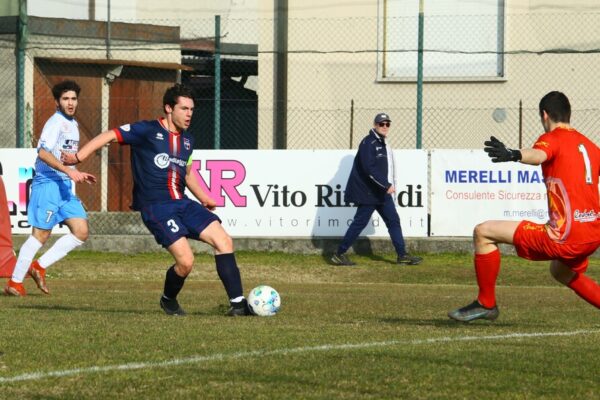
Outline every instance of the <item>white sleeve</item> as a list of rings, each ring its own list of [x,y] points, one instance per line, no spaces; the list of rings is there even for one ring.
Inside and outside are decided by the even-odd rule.
[[[52,152],[55,146],[60,135],[60,131],[59,126],[54,118],[50,118],[45,124],[40,137],[37,148],[38,150],[42,148],[50,152]]]

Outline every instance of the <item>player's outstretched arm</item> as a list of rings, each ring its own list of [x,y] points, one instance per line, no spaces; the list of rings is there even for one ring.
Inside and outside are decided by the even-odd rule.
[[[539,165],[543,163],[547,158],[547,154],[543,151],[538,149],[530,148],[521,149],[522,156],[521,163],[532,165]]]
[[[210,210],[214,210],[216,207],[216,202],[204,192],[198,182],[191,173],[191,165],[188,164],[185,179],[186,185],[192,193],[199,201],[205,207]]]
[[[68,153],[62,152],[61,161],[66,165],[74,165],[85,160],[91,154],[103,146],[117,139],[116,134],[114,130],[110,130],[104,132],[100,134],[95,137],[84,146],[79,149],[77,153]]]
[[[72,168],[64,164],[60,161],[51,153],[45,149],[41,148],[38,153],[39,158],[43,161],[48,165],[54,169],[62,172],[66,174],[71,179],[77,183],[87,182],[88,183],[96,183],[96,177],[91,174],[77,170],[76,168]]]

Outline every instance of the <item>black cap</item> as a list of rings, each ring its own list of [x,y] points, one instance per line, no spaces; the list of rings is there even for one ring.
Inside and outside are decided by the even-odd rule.
[[[384,121],[388,121],[391,122],[391,120],[388,114],[386,113],[378,113],[375,117],[374,119],[374,123],[377,124]]]

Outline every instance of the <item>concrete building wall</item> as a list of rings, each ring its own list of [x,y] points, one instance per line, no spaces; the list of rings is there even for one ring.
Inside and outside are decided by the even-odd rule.
[[[185,2],[175,4],[159,0],[120,0],[110,2],[110,19],[115,22],[140,23],[146,23],[171,26],[181,26],[182,38],[212,37],[214,33],[214,15],[221,15],[223,31],[228,34],[224,39],[232,43],[256,43],[256,33],[255,24],[259,0],[232,1],[212,0]],[[65,9],[65,0],[28,0],[28,15],[50,18],[89,19],[93,15],[94,20],[107,21],[109,12],[108,0],[96,0],[92,3],[94,7],[93,11],[90,10],[90,0],[68,0],[69,7]],[[17,4],[19,0],[4,0]]]
[[[15,16],[19,14],[19,1],[17,0],[3,0],[0,4],[0,16]]]
[[[518,127],[518,102],[523,101],[525,142],[529,144],[541,131],[535,111],[540,98],[550,90],[563,90],[571,99],[574,110],[574,124],[582,129],[600,129],[599,125],[586,110],[598,105],[596,55],[566,54],[536,54],[537,51],[566,48],[581,52],[599,48],[598,14],[600,4],[591,0],[567,2],[552,0],[507,0],[505,6],[505,51],[517,53],[505,56],[505,75],[499,79],[482,80],[426,81],[424,87],[424,147],[479,147],[484,137],[504,132],[515,132]],[[371,0],[323,1],[310,1],[289,3],[288,144],[290,148],[322,147],[322,137],[306,129],[323,122],[328,138],[327,147],[334,148],[347,145],[350,126],[349,111],[351,100],[357,107],[354,147],[363,134],[371,127],[373,114],[379,109],[388,110],[412,136],[415,128],[416,84],[415,80],[382,82],[377,75],[377,56],[371,51],[352,53],[357,50],[378,48],[378,27],[376,22],[382,1]],[[272,116],[267,111],[273,107],[273,82],[267,78],[273,71],[273,54],[261,53],[259,65],[260,75],[259,84],[261,119],[260,143],[267,148],[272,132],[268,130]],[[261,29],[259,51],[273,50],[273,25]],[[315,113],[305,111],[318,108],[332,111],[324,120],[315,121]],[[262,9],[263,18],[275,14],[275,9]],[[504,111],[506,118],[498,122],[493,118]],[[392,138],[392,145],[397,145],[399,138]]]

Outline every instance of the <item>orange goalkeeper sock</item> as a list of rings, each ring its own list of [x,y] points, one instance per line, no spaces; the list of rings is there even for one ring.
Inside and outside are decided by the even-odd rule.
[[[576,294],[597,308],[600,308],[600,285],[593,280],[587,276],[583,274],[577,273],[568,285]]]
[[[496,305],[495,290],[495,286],[500,267],[500,254],[499,249],[498,249],[486,254],[475,254],[474,261],[475,268],[479,289],[478,300],[480,304],[487,308],[491,308]]]

